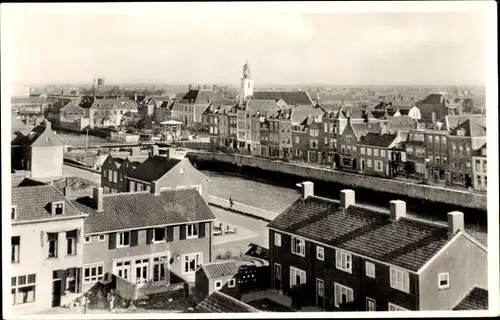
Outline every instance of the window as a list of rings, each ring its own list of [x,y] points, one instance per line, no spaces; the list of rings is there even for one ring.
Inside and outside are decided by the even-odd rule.
[[[104,264],[103,262],[100,262],[96,263],[83,265],[83,284],[93,283],[99,281],[103,280],[104,276],[104,267],[103,269]]]
[[[229,280],[228,285],[229,288],[235,288],[236,284],[236,280],[233,278]]]
[[[167,256],[160,256],[158,257],[154,257],[153,260],[153,282],[157,283],[158,282],[164,281],[166,280],[167,260],[168,262]]]
[[[463,154],[463,150],[464,152],[463,148],[464,149],[462,144],[461,143],[458,147],[459,151],[459,154]]]
[[[384,150],[380,150],[380,157],[384,157],[385,159],[386,155],[386,151]]]
[[[292,287],[306,283],[306,273],[305,271],[292,266],[290,268],[290,287]]]
[[[19,263],[20,257],[20,236],[15,236],[11,237],[11,263]]]
[[[481,167],[480,160],[476,159],[475,162],[475,167],[477,172],[481,172]]]
[[[153,241],[156,242],[162,242],[166,240],[166,229],[164,228],[155,228],[153,234]]]
[[[373,155],[376,157],[380,156],[379,155],[379,150],[377,149],[373,149]]]
[[[327,133],[328,131],[328,124],[326,123],[324,123],[324,132]]]
[[[11,209],[11,220],[15,220],[16,218],[17,208],[16,206],[12,206]]]
[[[58,233],[49,233],[47,234],[48,238],[48,251],[49,249],[48,256],[50,258],[54,258],[58,256]]]
[[[29,275],[25,275],[11,278],[11,285],[12,305],[18,305],[35,302],[35,292],[36,274],[31,274]]]
[[[466,149],[466,154],[469,155],[471,154],[471,147],[468,143],[465,147]]]
[[[389,302],[388,307],[389,311],[408,311],[408,309],[401,307],[397,305],[393,304]]]
[[[375,300],[368,297],[366,299],[366,311],[376,311],[376,302]]]
[[[113,182],[116,183],[118,182],[118,173],[119,172],[115,171],[113,173]]]
[[[370,156],[372,155],[372,149],[371,148],[367,148],[367,155]]]
[[[456,152],[457,146],[455,142],[452,142],[452,155],[455,156],[456,154]]]
[[[487,170],[487,160],[484,160],[483,163],[483,172],[485,172],[486,174]]]
[[[466,162],[466,167],[469,168],[471,167],[471,163],[468,159]]]
[[[439,144],[439,136],[434,136],[434,143],[437,148]]]
[[[433,161],[433,153],[431,152],[427,152],[427,156],[430,161]]]
[[[353,296],[353,290],[350,288],[337,283],[335,283],[334,286],[335,292],[334,299],[334,303],[335,307],[339,308],[342,305],[354,301]]]
[[[304,239],[300,239],[293,236],[292,237],[291,246],[292,253],[300,256],[305,257],[305,241]]]
[[[372,168],[372,160],[371,159],[367,159],[367,167]]]
[[[64,213],[64,202],[53,202],[52,207],[52,214],[55,215],[60,215]]]
[[[375,161],[375,170],[381,172],[383,171],[383,162],[381,161]]]
[[[104,234],[100,234],[99,236],[98,234],[98,242],[104,242],[105,240],[105,235]]]
[[[130,246],[130,231],[125,231],[127,232],[121,232],[117,233],[117,247],[126,247]]]
[[[408,155],[412,155],[413,153],[413,146],[406,146],[406,151]]]
[[[442,164],[447,164],[447,155],[446,154],[442,154]]]
[[[450,287],[449,278],[449,273],[439,273],[438,276],[438,288],[441,289],[446,289]]]
[[[112,182],[113,176],[113,171],[109,169],[108,172],[108,181],[111,182]]]
[[[75,230],[71,231],[66,232],[67,251],[67,255],[76,255],[76,249],[77,231]]]
[[[371,262],[366,261],[365,266],[366,272],[366,276],[371,278],[375,278],[375,264]]]
[[[85,236],[84,239],[84,243],[86,244],[91,243],[91,236]]]
[[[190,253],[192,254],[187,254],[182,256],[183,266],[182,273],[185,274],[191,273],[196,271],[195,270],[203,263],[202,257],[202,253]]]
[[[360,151],[361,155],[365,155],[365,147],[360,147]]]
[[[222,288],[222,282],[221,280],[217,280],[217,282],[216,280],[214,284],[215,286],[215,290],[218,290]]]
[[[324,141],[325,147],[329,146],[328,145],[328,138],[326,137],[325,136]]]
[[[316,246],[316,258],[319,260],[324,261],[324,248],[320,246]]]
[[[336,268],[343,271],[351,273],[352,271],[352,258],[351,254],[338,250],[336,250]]]
[[[435,153],[435,163],[439,164],[440,162],[440,154],[439,153]]]
[[[300,141],[300,139],[297,135],[295,138],[295,142],[297,145]]]
[[[404,292],[409,293],[409,273],[406,271],[399,269],[398,269],[391,267],[390,270],[390,287]]]
[[[426,137],[428,138],[428,145],[432,145],[433,141],[433,137],[431,136]]]
[[[281,234],[277,233],[274,233],[274,242],[275,246],[281,247]]]
[[[189,239],[198,238],[197,226],[194,224],[188,224],[186,227],[187,231],[186,232],[186,238]]]
[[[441,139],[441,143],[443,147],[446,147],[447,140],[445,136],[442,136]]]

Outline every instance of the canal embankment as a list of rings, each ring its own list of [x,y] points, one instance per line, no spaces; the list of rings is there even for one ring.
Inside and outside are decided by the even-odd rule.
[[[327,169],[310,166],[243,155],[216,153],[201,151],[187,152],[186,157],[196,164],[199,169],[213,170],[231,173],[232,172],[255,178],[263,177],[269,180],[273,180],[282,185],[286,184],[291,187],[297,183],[307,180],[319,183],[320,189],[327,189],[330,195],[333,191],[337,192],[342,188],[354,188],[363,191],[356,194],[363,194],[364,189],[367,202],[380,200],[384,203],[394,199],[399,198],[420,207],[421,210],[435,210],[441,205],[446,204],[448,208],[453,210],[468,209],[485,214],[487,207],[487,196],[483,194],[411,183],[397,180],[385,179],[358,174]]]

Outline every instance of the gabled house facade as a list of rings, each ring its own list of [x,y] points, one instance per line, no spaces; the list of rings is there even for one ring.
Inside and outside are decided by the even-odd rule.
[[[364,174],[388,177],[392,176],[392,173],[390,169],[390,161],[391,157],[390,153],[390,149],[396,145],[397,141],[397,135],[393,134],[388,134],[382,135],[373,133],[369,133],[361,138],[357,145],[357,150],[359,150],[358,159],[359,167],[359,171]]]
[[[473,158],[472,156],[473,164],[474,189],[483,191],[487,190],[487,149],[486,143],[478,149],[473,151]]]
[[[85,213],[84,215],[53,186],[49,185],[12,187],[11,218],[12,231],[11,236],[11,293],[13,314],[30,314],[65,305],[79,296],[82,292],[83,233]]]
[[[138,104],[132,100],[124,98],[120,98],[118,99],[95,99],[90,107],[86,111],[85,117],[89,118],[90,126],[93,127],[107,127],[111,126],[118,127],[121,125],[123,117],[127,114],[138,114]]]
[[[300,290],[303,298],[302,305],[312,306],[331,311],[349,311],[451,310],[462,297],[474,287],[485,287],[487,283],[487,249],[464,231],[463,213],[455,212],[448,213],[448,225],[438,225],[406,217],[406,203],[400,200],[391,201],[388,214],[355,204],[355,193],[351,190],[342,190],[340,202],[314,196],[314,184],[305,181],[302,185],[302,197],[269,224],[270,263],[272,267],[271,281],[274,289],[282,291],[286,295],[291,295],[296,290]]]
[[[214,216],[207,204],[195,189],[162,191],[154,182],[150,192],[122,193],[104,195],[102,188],[94,188],[93,198],[79,198],[74,203],[79,209],[87,214],[84,232],[83,285],[84,291],[101,282],[109,280],[110,276],[115,279],[116,290],[128,293],[130,298],[136,298],[152,291],[167,290],[170,285],[186,282],[194,283],[196,269],[203,264],[211,261],[211,233]]]

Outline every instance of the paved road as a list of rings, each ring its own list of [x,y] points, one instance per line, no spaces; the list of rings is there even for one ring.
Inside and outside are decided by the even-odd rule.
[[[99,185],[100,185],[101,181],[101,177],[99,174],[95,173],[85,170],[66,165],[64,165],[63,168],[63,174],[65,177],[68,176],[77,176],[88,180]]]

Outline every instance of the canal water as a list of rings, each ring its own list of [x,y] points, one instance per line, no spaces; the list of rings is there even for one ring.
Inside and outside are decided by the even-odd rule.
[[[57,136],[62,140],[65,145],[80,146],[85,146],[86,142],[86,135],[84,134],[64,132],[65,131],[56,131]],[[90,146],[93,144],[97,144],[102,143],[109,142],[107,139],[92,135],[88,134],[88,145]]]

